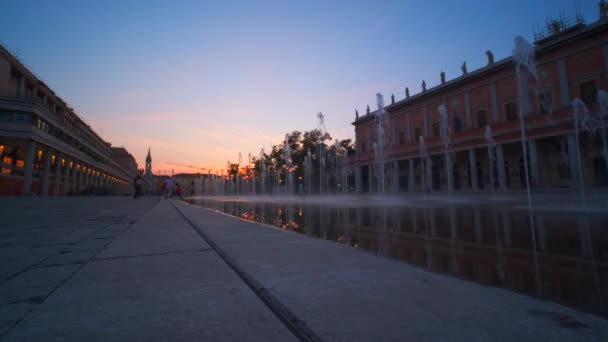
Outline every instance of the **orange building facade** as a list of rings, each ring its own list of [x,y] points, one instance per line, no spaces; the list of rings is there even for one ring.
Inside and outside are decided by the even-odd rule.
[[[123,148],[117,148],[105,141],[88,125],[59,97],[5,48],[0,44],[0,196],[41,195],[112,194],[131,193],[133,178],[137,172],[137,165],[133,156]]]
[[[585,102],[591,114],[599,118],[598,90],[608,90],[608,20],[602,12],[601,19],[586,26],[580,18],[569,24],[556,22],[555,27],[549,27],[546,35],[538,37],[534,45],[538,79],[530,78],[527,85],[529,90],[519,97],[514,60],[510,57],[495,62],[489,51],[487,66],[468,72],[463,65],[461,77],[445,82],[443,74],[441,84],[411,96],[406,89],[406,98],[385,107],[388,117],[387,142],[385,150],[384,187],[389,192],[412,191],[505,191],[526,189],[526,183],[520,124],[521,107],[525,109],[524,118],[530,187],[538,189],[566,188],[579,186],[581,169],[584,186],[597,187],[608,185],[608,172],[603,150],[601,129],[594,133],[582,131],[577,144],[571,103],[576,97]],[[378,164],[375,157],[376,135],[376,112],[369,112],[354,121],[357,153],[350,162],[355,174],[356,189],[361,192],[378,192]],[[443,104],[447,110],[451,135],[448,160],[452,162],[452,185],[450,190],[443,142],[440,136],[440,119],[438,107]],[[486,126],[490,127],[495,145],[491,149],[485,136]],[[425,153],[421,153],[420,136],[424,139]],[[578,167],[577,145],[580,152],[581,168]]]

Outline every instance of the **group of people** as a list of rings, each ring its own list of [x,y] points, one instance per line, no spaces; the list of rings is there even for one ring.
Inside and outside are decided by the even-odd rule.
[[[163,183],[164,197],[165,199],[172,198],[175,196],[183,200],[180,184],[176,182],[174,185],[171,177],[167,177],[164,181]]]
[[[162,185],[163,194],[165,199],[172,198],[175,196],[183,200],[180,184],[178,183],[173,184],[171,177],[167,177],[164,181]],[[137,199],[138,197],[143,195],[143,180],[140,172],[135,177],[133,181],[134,191],[134,199]]]

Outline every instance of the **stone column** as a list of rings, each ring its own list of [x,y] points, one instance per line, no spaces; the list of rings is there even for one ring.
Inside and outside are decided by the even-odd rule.
[[[531,184],[534,185],[540,185],[540,177],[538,160],[538,156],[537,145],[535,140],[528,140],[528,149],[529,153]]]
[[[576,138],[574,134],[567,134],[567,143],[568,157],[570,169],[571,179],[571,187],[580,187],[579,170],[578,159],[576,142]]]
[[[55,182],[54,183],[54,187],[53,196],[59,196],[60,185],[61,181],[61,166],[62,168],[61,161],[62,157],[58,152],[56,156],[56,161],[54,178]]]
[[[85,175],[84,168],[85,168],[84,164],[81,163],[80,165],[81,165],[79,172],[79,179],[77,191],[78,194],[81,194],[81,191],[84,186],[86,186],[85,181]]]
[[[72,183],[71,188],[72,192],[74,195],[78,195],[78,190],[80,178],[80,174],[77,167],[78,161],[74,160],[72,175]]]
[[[19,80],[18,93],[17,97],[22,98],[26,98],[27,96],[26,91],[25,76],[21,76]]]
[[[479,189],[478,182],[477,169],[476,156],[475,149],[470,149],[469,152],[469,166],[470,172],[471,186],[471,190],[476,191],[480,190]]]
[[[507,189],[506,176],[505,172],[505,168],[504,153],[502,145],[496,145],[496,158],[498,171],[499,185],[499,189],[503,191]]]
[[[408,166],[409,170],[408,179],[408,192],[411,192],[415,190],[415,180],[414,163],[415,159],[412,158],[408,160]]]
[[[451,160],[450,154],[448,153],[449,154],[444,154],[444,158],[446,166],[445,169],[447,176],[447,180],[448,184],[447,185],[448,191],[452,192],[454,190],[453,183],[454,185],[453,174],[453,164]]]
[[[25,159],[24,172],[23,195],[27,196],[31,194],[32,182],[34,161],[36,153],[36,142],[32,140],[29,144],[27,155]]]
[[[70,168],[71,158],[66,158],[65,170],[65,174],[64,187],[63,195],[67,195],[69,192],[71,186],[70,181],[70,177],[73,170]]]
[[[400,175],[399,163],[396,161],[395,161],[391,164],[393,164],[393,192],[398,193],[400,189],[399,184],[399,173]]]
[[[357,161],[355,168],[355,188],[357,193],[361,193],[362,191],[362,176],[361,167]]]
[[[371,165],[368,165],[368,177],[369,191],[370,193],[373,192],[373,171],[374,169],[373,164],[369,164]]]
[[[49,148],[47,148],[45,154],[44,168],[43,173],[41,187],[41,195],[45,196],[48,195],[49,186],[51,170],[51,160],[52,150]]]

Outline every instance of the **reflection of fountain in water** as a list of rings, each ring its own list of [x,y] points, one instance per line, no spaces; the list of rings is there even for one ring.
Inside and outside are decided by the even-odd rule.
[[[536,236],[533,216],[532,211],[532,203],[528,165],[528,158],[526,145],[525,124],[525,117],[529,112],[529,98],[528,93],[529,89],[528,85],[530,76],[537,80],[536,66],[534,60],[534,49],[532,45],[521,36],[517,36],[514,40],[513,59],[516,65],[516,73],[518,94],[519,116],[523,164],[524,162],[525,182],[527,195],[529,223],[531,231],[532,242],[534,250],[534,255],[536,275],[536,285],[538,294],[541,295],[541,287],[540,276],[538,266],[538,258],[536,244]]]
[[[577,159],[580,200],[580,205],[584,211],[586,208],[586,196],[583,178],[580,145],[580,130],[582,126],[590,135],[598,128],[599,124],[590,114],[584,102],[577,98],[575,98],[572,103],[572,114],[574,118],[575,128],[576,153]],[[597,272],[591,237],[588,214],[583,213],[583,224],[585,228],[586,241],[591,259],[594,277],[600,301],[603,301],[602,295]]]

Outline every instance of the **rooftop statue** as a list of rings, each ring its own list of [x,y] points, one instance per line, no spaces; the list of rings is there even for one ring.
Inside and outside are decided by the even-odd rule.
[[[405,92],[406,98],[409,98],[410,97],[409,88],[407,87],[405,87]]]
[[[489,50],[488,49],[485,53],[487,57],[488,62],[487,63],[488,66],[493,64],[494,62],[494,58],[493,53]]]
[[[367,115],[371,114],[370,113],[370,109],[369,105],[367,105],[366,112]]]
[[[606,0],[601,0],[599,4],[599,18],[600,20],[604,19],[608,17],[608,4],[604,1]]]
[[[359,115],[358,110],[355,110],[356,120],[360,119],[359,118]]]
[[[445,72],[443,71],[441,71],[440,76],[441,82],[442,84],[446,82],[445,79]]]
[[[422,92],[426,92],[426,83],[423,79],[422,84]]]
[[[394,94],[391,94],[391,104],[395,104],[395,99]]]
[[[467,75],[468,74],[466,61],[465,60],[461,66],[461,68],[463,75]]]

